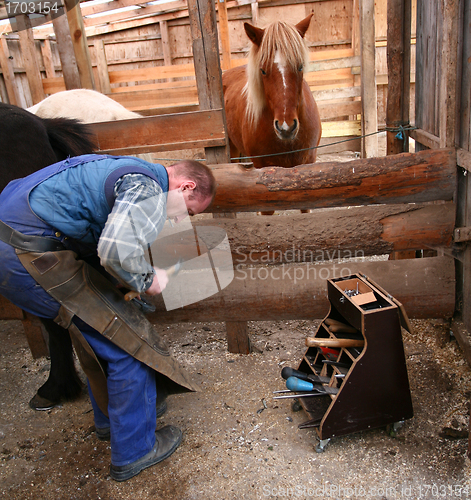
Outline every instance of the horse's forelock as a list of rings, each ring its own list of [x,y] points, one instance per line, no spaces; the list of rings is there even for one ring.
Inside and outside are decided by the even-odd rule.
[[[285,22],[280,21],[271,24],[265,29],[261,44],[257,46],[253,44],[249,52],[247,70],[247,84],[246,88],[247,102],[247,115],[250,120],[256,123],[265,105],[265,100],[260,69],[262,67],[269,68],[274,64],[276,53],[281,58],[292,71],[298,71],[300,66],[305,67],[309,59],[309,54],[307,46],[304,39],[295,27]]]

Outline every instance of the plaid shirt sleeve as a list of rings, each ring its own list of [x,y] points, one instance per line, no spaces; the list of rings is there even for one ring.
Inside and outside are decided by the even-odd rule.
[[[149,245],[156,239],[166,219],[166,195],[156,181],[147,176],[139,174],[126,174],[115,183],[114,192],[116,197],[114,205],[103,230],[98,243],[98,254],[102,266],[121,283],[131,289],[141,293],[145,291],[151,286],[155,272],[152,266],[145,260]]]

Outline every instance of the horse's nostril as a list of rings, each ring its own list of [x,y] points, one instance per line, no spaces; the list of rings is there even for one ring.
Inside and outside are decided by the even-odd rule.
[[[293,119],[293,123],[289,126],[285,121],[281,126],[279,120],[274,120],[274,127],[277,133],[285,138],[290,138],[292,135],[297,133],[297,131],[299,123],[297,119]]]

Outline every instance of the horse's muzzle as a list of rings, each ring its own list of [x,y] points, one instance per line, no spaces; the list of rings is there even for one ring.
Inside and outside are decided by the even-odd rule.
[[[288,125],[285,120],[280,126],[279,120],[274,119],[274,128],[277,135],[281,140],[291,140],[295,139],[298,133],[299,127],[299,123],[297,119],[294,119],[292,124]]]

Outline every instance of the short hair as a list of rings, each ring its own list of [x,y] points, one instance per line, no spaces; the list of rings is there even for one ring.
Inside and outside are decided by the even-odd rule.
[[[205,198],[210,197],[212,202],[216,192],[216,180],[210,168],[199,162],[192,160],[183,160],[170,166],[175,176],[182,177],[186,177],[196,183],[196,186],[191,196],[203,201]]]

